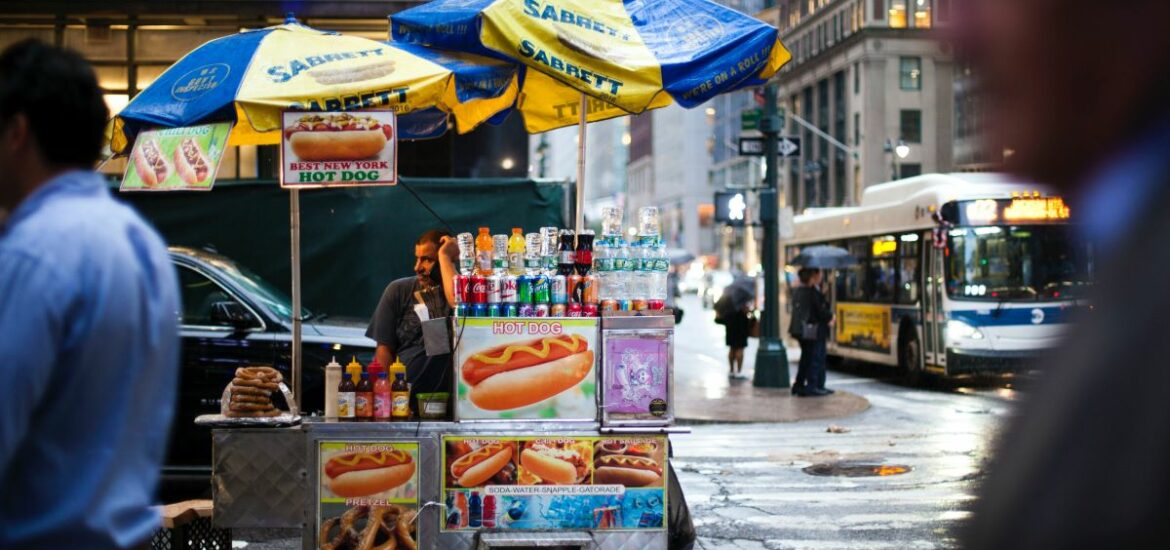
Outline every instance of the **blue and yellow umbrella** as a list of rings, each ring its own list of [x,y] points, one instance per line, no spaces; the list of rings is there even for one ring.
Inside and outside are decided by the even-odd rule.
[[[107,133],[111,154],[126,154],[139,130],[151,127],[180,127],[211,122],[235,121],[228,144],[279,144],[282,110],[333,110],[386,109],[398,112],[400,139],[432,138],[446,131],[451,118],[461,134],[516,104],[517,68],[514,64],[467,54],[442,54],[410,44],[393,44],[312,29],[290,20],[283,25],[238,33],[211,41],[190,52],[167,70],[113,119]]]
[[[581,92],[599,101],[585,104],[589,122],[676,103],[690,109],[717,95],[745,87],[760,85],[792,57],[778,40],[778,30],[768,24],[707,0],[436,0],[391,16],[393,40],[513,60],[528,66],[518,105],[532,133],[577,123],[561,106],[575,102]]]

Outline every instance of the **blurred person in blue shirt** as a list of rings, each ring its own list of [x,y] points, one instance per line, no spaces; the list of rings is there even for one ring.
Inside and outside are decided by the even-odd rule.
[[[174,407],[178,375],[177,282],[162,239],[134,211],[112,199],[104,178],[92,171],[100,152],[108,112],[92,69],[79,54],[34,41],[23,41],[0,53],[0,210],[7,212],[0,228],[0,548],[126,548],[144,545],[160,524],[157,511],[151,509]]]
[[[1054,185],[1070,200],[1072,220],[1093,247],[1095,278],[1090,313],[1084,314],[1046,364],[1043,377],[1024,391],[1018,410],[998,443],[962,546],[970,549],[1166,547],[1170,538],[1170,411],[1166,394],[1170,385],[1170,366],[1166,358],[1166,316],[1170,308],[1170,214],[1170,32],[1170,2],[1163,0],[1094,1],[1088,0],[969,0],[959,3],[952,27],[960,51],[973,66],[988,107],[987,124],[997,141],[1015,152],[1007,160],[1008,168],[1032,181]]]

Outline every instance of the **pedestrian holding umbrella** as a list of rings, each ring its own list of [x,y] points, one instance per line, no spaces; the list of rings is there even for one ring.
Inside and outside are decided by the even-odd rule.
[[[759,323],[751,314],[756,300],[755,279],[738,275],[725,289],[714,305],[716,316],[716,322],[725,325],[725,343],[729,348],[729,378],[741,378],[745,350],[748,338],[753,335],[753,323]]]
[[[789,261],[788,265],[801,268],[824,269],[838,269],[850,267],[858,263],[856,258],[843,248],[826,245],[819,245],[807,248],[801,251],[796,257]]]

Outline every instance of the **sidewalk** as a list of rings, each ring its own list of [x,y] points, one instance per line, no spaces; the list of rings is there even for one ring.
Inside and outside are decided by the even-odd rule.
[[[864,397],[837,389],[835,394],[822,397],[794,397],[788,388],[758,388],[751,385],[758,339],[749,339],[749,346],[745,351],[743,379],[728,379],[727,348],[723,344],[723,327],[713,323],[713,313],[699,308],[697,301],[682,304],[686,311],[683,322],[677,328],[675,347],[674,399],[676,416],[681,423],[703,423],[792,422],[804,420],[842,418],[857,414],[869,408],[869,402]],[[790,376],[795,376],[800,349],[789,349]],[[830,372],[828,387],[832,388],[832,376]]]

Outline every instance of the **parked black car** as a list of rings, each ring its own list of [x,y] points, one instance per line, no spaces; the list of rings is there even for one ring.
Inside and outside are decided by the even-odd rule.
[[[183,306],[180,316],[182,351],[179,395],[163,477],[164,493],[202,493],[209,488],[211,457],[211,439],[209,430],[195,425],[194,420],[198,415],[219,413],[222,390],[231,380],[237,367],[251,365],[270,365],[278,369],[291,381],[291,347],[292,313],[291,300],[286,293],[226,257],[206,251],[182,247],[171,247],[169,251],[177,270]],[[344,366],[354,355],[364,366],[373,358],[375,343],[364,336],[366,321],[358,319],[346,321],[301,309],[303,362],[302,414],[323,411],[324,366],[334,357]],[[276,398],[277,406],[288,408],[283,399]]]

